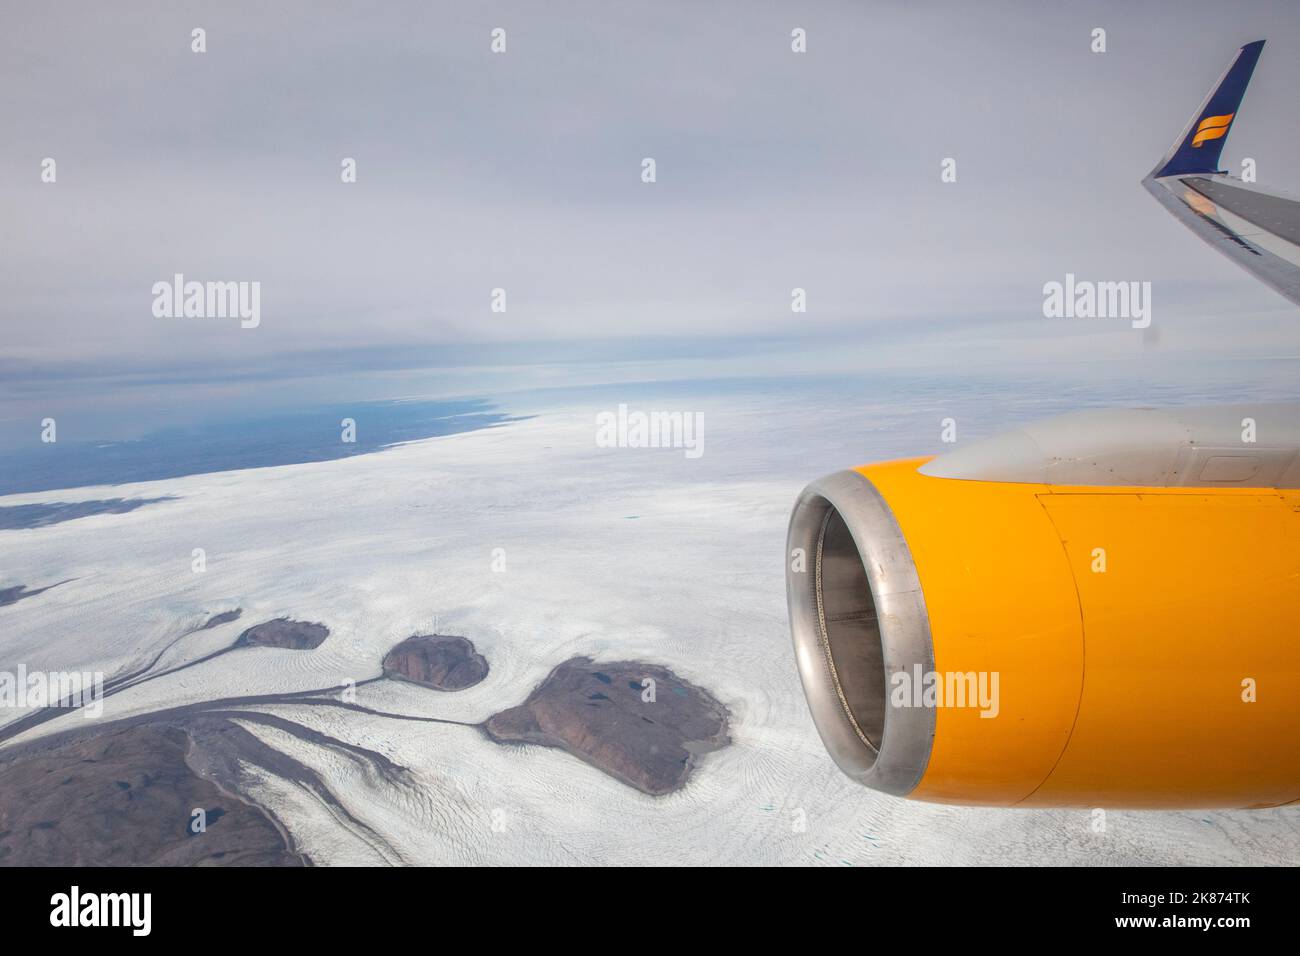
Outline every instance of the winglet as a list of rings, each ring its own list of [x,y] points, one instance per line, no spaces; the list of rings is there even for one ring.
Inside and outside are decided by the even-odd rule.
[[[1217,173],[1221,153],[1228,133],[1239,111],[1240,105],[1265,41],[1260,40],[1244,45],[1179,138],[1153,174],[1155,178],[1180,175]]]

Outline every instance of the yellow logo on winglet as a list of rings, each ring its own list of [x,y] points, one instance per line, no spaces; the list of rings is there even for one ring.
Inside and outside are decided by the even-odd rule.
[[[1192,141],[1192,147],[1200,147],[1205,141],[1225,136],[1235,114],[1227,114],[1205,118],[1198,126]]]

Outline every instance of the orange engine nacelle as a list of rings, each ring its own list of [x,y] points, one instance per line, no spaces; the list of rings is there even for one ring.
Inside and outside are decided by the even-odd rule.
[[[920,459],[874,465],[832,475],[805,489],[790,520],[788,594],[798,667],[818,730],[840,768],[869,787],[914,799],[971,805],[1163,808],[1272,807],[1300,800],[1300,493],[1267,487],[1147,487],[971,480],[922,473]]]

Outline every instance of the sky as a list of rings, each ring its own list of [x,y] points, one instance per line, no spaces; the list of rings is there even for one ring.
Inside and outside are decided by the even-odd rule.
[[[211,402],[311,379],[291,395],[402,392],[396,371],[439,368],[420,388],[460,393],[573,381],[574,367],[596,362],[642,378],[700,372],[848,371],[857,366],[1137,361],[1170,363],[1297,354],[1295,310],[1176,224],[1139,186],[1241,43],[1269,40],[1223,158],[1227,169],[1254,157],[1261,182],[1300,191],[1300,138],[1292,93],[1300,84],[1300,21],[1290,3],[576,3],[103,3],[8,2],[0,26],[0,323],[0,433],[70,399],[155,404],[181,386]],[[1152,281],[1154,330],[1044,319],[1042,286],[1070,272],[1087,279]],[[179,272],[191,280],[260,282],[261,324],[244,330],[236,320],[156,318],[151,287]],[[791,312],[791,289],[806,289],[807,312]],[[43,158],[56,159],[57,182],[41,182]],[[1091,52],[1093,28],[1106,29],[1106,53]],[[356,159],[357,182],[341,182],[343,159]],[[191,52],[193,28],[206,30],[206,53]],[[792,29],[806,30],[807,52],[791,51]],[[941,182],[943,159],[956,159],[956,182]],[[493,29],[505,29],[506,52],[491,52]],[[656,182],[641,181],[644,158],[656,160]],[[506,312],[490,309],[496,288],[506,290]]]

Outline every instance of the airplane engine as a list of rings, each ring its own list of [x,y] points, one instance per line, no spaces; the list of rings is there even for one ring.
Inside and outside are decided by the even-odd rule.
[[[1300,407],[1219,407],[1211,409],[1112,410],[1065,416],[933,458],[885,462],[836,473],[807,486],[793,510],[788,538],[787,591],[797,664],[815,724],[831,756],[849,776],[876,790],[920,800],[971,805],[1046,807],[1205,808],[1274,807],[1300,798]]]

